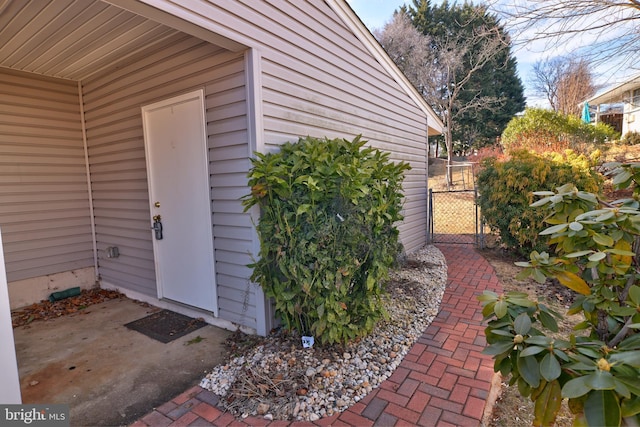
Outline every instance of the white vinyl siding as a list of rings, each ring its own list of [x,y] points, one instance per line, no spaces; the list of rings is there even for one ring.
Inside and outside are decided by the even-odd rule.
[[[256,329],[256,300],[255,291],[249,280],[252,271],[246,265],[251,263],[250,254],[252,250],[253,225],[249,213],[244,213],[240,198],[249,192],[247,185],[247,174],[251,166],[249,160],[248,121],[247,116],[248,110],[244,54],[235,54],[233,61],[229,61],[220,77],[205,86],[208,129],[208,140],[211,181],[214,241],[220,317],[227,320]]]
[[[264,137],[265,151],[276,150],[280,144],[304,136],[353,138],[360,133],[374,147],[391,152],[392,161],[408,161],[412,168],[405,181],[405,221],[400,225],[401,239],[407,251],[413,251],[424,245],[426,236],[427,128],[425,113],[372,55],[324,0],[310,0],[297,2],[276,0],[255,0],[182,3],[160,0],[149,0],[157,7],[209,28],[213,31],[259,50],[261,55]]]
[[[8,282],[93,266],[93,255],[88,192],[80,115],[79,93],[76,82],[39,76],[0,68],[0,206],[0,225],[2,229]]]
[[[281,15],[273,19],[284,26],[276,29],[284,40],[295,41],[295,46],[280,45],[269,56],[265,53],[263,66],[265,139],[268,145],[277,144],[305,135],[352,138],[360,133],[374,147],[391,153],[391,160],[408,162],[413,169],[407,173],[404,183],[405,202],[404,207],[405,220],[399,226],[405,250],[411,252],[424,245],[426,233],[415,230],[426,230],[426,192],[427,172],[426,145],[427,131],[426,120],[421,110],[366,50],[362,44],[322,0],[286,3],[272,2],[285,9],[286,19]],[[287,30],[292,32],[282,36]]]
[[[394,69],[366,39],[352,16],[333,0],[232,0],[184,1],[175,0],[115,0],[59,9],[41,15],[36,1],[19,5],[34,15],[51,18],[29,24],[18,19],[7,29],[8,45],[0,49],[0,58],[5,65],[37,73],[53,73],[64,80],[0,69],[0,224],[3,228],[9,281],[93,266],[92,219],[95,224],[99,276],[106,283],[151,297],[157,296],[149,205],[141,107],[196,89],[205,89],[211,203],[220,318],[264,332],[268,326],[262,293],[250,281],[252,256],[258,251],[251,215],[243,212],[241,198],[248,193],[247,178],[252,148],[262,151],[277,150],[282,143],[306,136],[351,138],[361,133],[371,146],[390,152],[393,161],[407,161],[412,167],[405,180],[405,221],[399,225],[405,250],[413,251],[425,243],[427,183],[427,108],[406,92],[406,81],[389,71]],[[91,192],[89,197],[83,141],[83,123],[86,127]],[[117,245],[120,257],[107,259],[105,248]],[[121,29],[119,22],[127,17],[135,26]],[[95,22],[103,23],[99,32],[90,31]],[[221,39],[231,51],[211,43]],[[81,122],[80,97],[86,122]],[[91,219],[89,200],[93,202],[94,214]]]
[[[256,329],[255,296],[247,286],[249,274],[247,254],[251,249],[252,224],[248,215],[243,213],[239,198],[247,192],[246,175],[250,166],[247,131],[247,111],[243,53],[231,53],[189,36],[181,35],[174,37],[155,50],[147,52],[138,60],[83,82],[83,87],[99,261],[100,278],[111,284],[152,296],[157,294],[156,288],[141,112],[140,107],[200,87],[205,87],[214,242],[220,317]],[[116,245],[120,250],[119,258],[107,258],[105,248]]]

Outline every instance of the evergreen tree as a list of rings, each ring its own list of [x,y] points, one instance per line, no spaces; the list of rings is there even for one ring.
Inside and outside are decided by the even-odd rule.
[[[401,8],[400,12],[409,14],[414,26],[432,41],[432,48],[436,49],[453,39],[466,39],[471,44],[464,54],[463,66],[456,72],[461,76],[467,73],[475,59],[474,55],[483,48],[484,38],[474,36],[486,29],[497,28],[501,38],[504,42],[498,52],[478,70],[474,71],[458,96],[458,108],[479,99],[494,100],[476,108],[467,109],[459,114],[455,111],[450,112],[457,117],[451,128],[455,151],[465,151],[472,147],[479,147],[493,144],[502,132],[511,118],[525,107],[524,89],[521,81],[517,74],[517,63],[511,52],[510,38],[496,16],[489,13],[487,7],[466,2],[461,5],[444,1],[439,5],[432,5],[430,0],[413,0],[413,5]]]

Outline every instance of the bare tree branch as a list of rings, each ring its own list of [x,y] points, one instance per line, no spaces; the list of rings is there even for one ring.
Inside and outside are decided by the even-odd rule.
[[[545,97],[554,111],[558,110],[557,100],[559,81],[560,79],[558,66],[557,68],[552,60],[551,59],[544,61],[539,61],[533,65],[533,76],[531,80],[534,92],[538,95]]]
[[[479,26],[466,28],[469,31],[458,31],[443,37],[429,37],[420,33],[404,13],[397,12],[389,23],[381,30],[374,33],[387,52],[441,118],[445,126],[445,143],[447,150],[449,164],[452,160],[453,146],[453,137],[452,130],[462,115],[469,111],[495,108],[503,103],[503,99],[476,94],[471,100],[461,101],[460,96],[466,88],[474,75],[494,59],[509,46],[509,41],[497,26]],[[457,23],[463,26],[469,23]]]
[[[534,42],[543,42],[542,51],[554,51],[571,50],[575,45],[584,48],[577,52],[573,52],[594,65],[607,64],[615,60],[619,67],[625,66],[639,68],[638,55],[640,51],[640,0],[493,0],[493,9],[507,19],[509,31],[516,35],[517,43],[530,45]]]
[[[533,68],[532,86],[538,95],[546,97],[552,109],[566,115],[580,115],[580,102],[594,94],[597,89],[591,71],[589,63],[584,59],[557,57],[536,62]]]

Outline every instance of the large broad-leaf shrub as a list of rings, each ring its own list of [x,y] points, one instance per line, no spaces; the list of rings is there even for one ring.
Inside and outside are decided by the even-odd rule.
[[[574,332],[560,336],[555,318],[561,316],[539,302],[530,300],[527,294],[514,292],[502,296],[487,291],[479,298],[483,304],[483,313],[488,322],[486,333],[488,345],[484,352],[495,359],[494,370],[510,376],[510,385],[516,384],[520,393],[535,402],[534,426],[545,426],[554,424],[563,398],[568,399],[569,409],[576,415],[575,426],[640,426],[640,283],[640,258],[637,251],[640,246],[640,164],[622,165],[613,165],[614,185],[617,189],[635,186],[633,197],[610,202],[600,199],[594,194],[578,190],[573,184],[566,184],[553,191],[535,192],[540,198],[532,206],[547,208],[547,228],[540,233],[549,237],[554,252],[531,252],[529,261],[516,263],[524,268],[522,277],[531,276],[542,284],[547,277],[553,277],[578,295],[566,314],[583,316],[584,320],[575,327]]]
[[[343,139],[321,139],[306,137],[295,143],[286,143],[278,153],[257,154],[248,178],[252,193],[243,199],[246,209],[258,204],[261,211],[257,229],[261,246],[258,260],[253,264],[252,280],[260,284],[267,295],[275,300],[275,307],[286,328],[315,338],[324,344],[343,343],[371,332],[377,322],[386,314],[381,301],[384,282],[401,249],[398,239],[398,230],[393,224],[401,220],[402,199],[401,184],[408,164],[391,162],[387,153],[364,146],[365,142],[358,137],[351,141]]]
[[[580,118],[573,116],[566,116],[551,110],[535,108],[528,108],[523,115],[512,119],[503,132],[501,142],[507,152],[522,149],[526,149],[538,152],[561,152],[568,149],[587,154],[596,149],[602,149],[605,142],[618,139],[619,135],[613,128],[606,124],[600,123],[594,125],[585,123]]]
[[[545,213],[529,206],[533,201],[533,192],[540,190],[552,190],[566,182],[573,182],[586,191],[597,193],[602,180],[594,170],[593,165],[596,159],[577,154],[569,150],[561,154],[557,153],[536,154],[525,150],[512,152],[510,157],[504,159],[488,158],[483,161],[477,178],[478,200],[484,222],[499,236],[501,243],[511,250],[524,255],[534,250],[545,250],[548,238],[538,235],[546,227],[544,223]]]

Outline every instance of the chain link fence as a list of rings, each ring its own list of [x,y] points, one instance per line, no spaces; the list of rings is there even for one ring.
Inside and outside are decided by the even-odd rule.
[[[488,227],[483,224],[481,216],[480,207],[476,204],[477,192],[475,185],[475,164],[467,161],[455,161],[450,165],[446,165],[446,160],[437,159],[434,163],[429,165],[429,212],[428,235],[431,243],[473,244],[480,248],[494,245],[486,243],[495,241]]]
[[[475,190],[451,191],[434,191],[429,189],[429,235],[432,243],[448,243],[471,244],[479,245],[479,213],[475,201]]]

